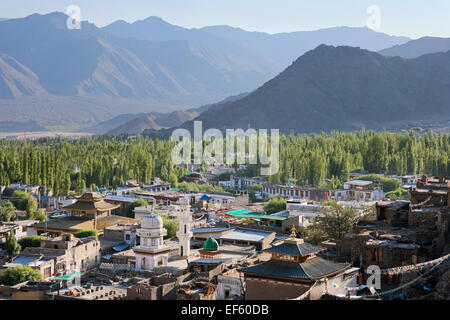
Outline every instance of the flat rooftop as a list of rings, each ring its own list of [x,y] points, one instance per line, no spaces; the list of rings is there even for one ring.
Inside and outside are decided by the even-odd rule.
[[[57,298],[57,296],[70,297],[82,300],[109,300],[126,299],[127,291],[126,287],[117,285],[102,285],[100,286],[92,286],[89,288],[85,286],[80,287],[76,287],[66,288],[59,290],[59,296],[57,291],[49,293]]]
[[[352,181],[348,181],[344,183],[347,184],[363,186],[369,185],[373,183],[372,181],[362,180],[350,180]]]
[[[51,230],[76,231],[88,229],[94,229],[94,219],[86,219],[74,217],[66,217],[58,219],[51,219],[47,221],[47,229]],[[139,221],[134,219],[113,215],[103,217],[99,217],[97,220],[97,230],[102,230],[103,228],[108,227],[119,224],[132,224],[139,223]],[[33,225],[33,227],[41,229],[45,229],[45,222],[41,222]]]
[[[233,231],[221,236],[221,239],[226,240],[236,240],[245,241],[256,242],[260,242],[264,241],[265,238],[271,234],[271,232],[262,232],[246,230],[238,229],[233,230]]]
[[[218,233],[230,230],[232,230],[232,228],[228,228],[224,227],[216,228],[212,227],[210,228],[206,227],[204,228],[196,228],[191,230],[191,231],[193,234],[198,233]]]

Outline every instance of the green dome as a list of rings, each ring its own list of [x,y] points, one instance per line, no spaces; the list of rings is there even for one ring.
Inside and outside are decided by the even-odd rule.
[[[218,243],[214,238],[210,237],[203,243],[203,250],[206,251],[218,251],[219,247]]]

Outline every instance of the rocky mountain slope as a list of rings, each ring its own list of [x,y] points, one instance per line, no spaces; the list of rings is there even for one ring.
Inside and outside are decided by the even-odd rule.
[[[444,119],[450,116],[450,52],[429,54],[413,59],[403,59],[399,57],[385,57],[377,53],[352,47],[344,46],[337,47],[322,45],[298,58],[291,66],[256,90],[240,100],[210,107],[196,119],[203,121],[203,129],[212,128],[256,128],[279,129],[283,132],[316,132],[336,130],[356,130],[362,127],[380,129],[400,120]],[[192,129],[193,121],[185,123],[182,127]]]
[[[387,56],[399,56],[405,58],[415,58],[427,54],[439,52],[446,52],[450,50],[450,38],[424,37],[419,39],[410,41],[404,44],[398,45],[379,51],[380,54]]]

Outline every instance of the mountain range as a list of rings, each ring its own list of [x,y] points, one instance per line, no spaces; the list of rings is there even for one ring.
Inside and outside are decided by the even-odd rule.
[[[63,110],[68,100],[75,101],[79,106],[81,113],[74,112],[69,120],[82,121],[89,118],[94,123],[122,113],[132,107],[132,112],[169,111],[219,100],[231,95],[254,88],[273,75],[276,71],[269,63],[265,63],[263,58],[246,53],[245,49],[237,49],[231,44],[224,46],[229,48],[228,52],[200,46],[184,40],[150,41],[133,38],[120,38],[111,35],[86,22],[82,23],[80,30],[68,30],[65,24],[68,17],[60,12],[44,15],[35,14],[25,18],[0,21],[0,51],[1,55],[0,106],[5,109],[5,117],[18,105],[28,105],[32,112],[51,100]],[[61,122],[57,114],[30,113],[30,117],[37,117],[43,122]],[[110,113],[105,117],[102,111],[92,106],[99,102],[103,105],[102,100],[110,106]],[[0,120],[15,120],[11,117]],[[233,54],[232,50],[241,54]],[[205,33],[207,37],[213,37]]]
[[[209,128],[250,128],[278,129],[282,132],[312,133],[329,132],[333,130],[349,131],[363,128],[378,129],[387,128],[391,125],[398,125],[399,121],[437,120],[450,119],[450,51],[427,54],[413,59],[407,59],[399,57],[387,57],[375,52],[347,46],[331,46],[321,45],[315,49],[307,52],[280,74],[243,98],[238,100],[210,107],[194,120],[202,120],[203,131]],[[193,120],[180,126],[188,129],[193,130]],[[162,130],[161,135],[170,133]]]
[[[379,50],[408,42],[408,38],[391,36],[364,28],[352,28],[342,27],[311,31],[275,34],[256,33],[226,26],[220,26],[190,29],[172,25],[157,17],[153,17],[132,23],[118,21],[103,28],[97,28],[94,24],[83,22],[80,30],[69,30],[66,26],[67,15],[55,12],[46,15],[34,14],[24,18],[1,20],[0,26],[0,121],[35,121],[44,126],[79,124],[86,126],[109,120],[121,114],[158,112],[165,113],[188,109],[194,106],[213,103],[231,95],[254,90],[278,74],[300,55],[322,43],[341,45],[352,45],[373,50]]]
[[[146,114],[145,113],[135,114],[124,114],[117,116],[110,120],[105,121],[95,125],[79,130],[79,132],[86,132],[96,134],[105,134],[105,133],[114,135],[127,134],[140,134],[146,130],[160,130],[164,128],[169,128],[179,126],[187,121],[195,118],[214,104],[210,104],[195,108],[189,109],[185,111],[179,110],[169,113],[164,113],[154,112]],[[222,104],[231,101],[235,101],[241,99],[249,93],[243,93],[238,95],[229,97],[217,103],[218,104]]]
[[[313,31],[301,31],[286,33],[269,34],[261,32],[250,32],[237,28],[230,27],[231,26],[214,26],[206,27],[199,29],[213,35],[230,40],[242,46],[262,53],[272,61],[277,61],[282,70],[287,67],[300,56],[306,52],[322,44],[332,45],[336,46],[343,45],[359,47],[372,51],[377,51],[397,45],[403,44],[411,40],[406,37],[391,36],[380,32],[376,32],[366,27],[338,27],[321,29]]]
[[[0,121],[0,131],[4,133],[9,132],[16,132],[14,133],[26,131],[38,132],[47,131],[47,129],[41,126],[36,122],[35,121],[23,122],[14,122],[16,121],[6,122]]]
[[[405,58],[416,58],[422,55],[438,52],[446,52],[450,50],[450,38],[424,37],[419,39],[410,41],[406,43],[400,45],[396,45],[390,48],[379,51],[380,54],[387,56],[399,56]]]

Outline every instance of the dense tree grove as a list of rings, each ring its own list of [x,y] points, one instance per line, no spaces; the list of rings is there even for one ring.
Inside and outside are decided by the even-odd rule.
[[[128,178],[146,182],[153,176],[158,176],[165,181],[175,182],[185,174],[187,168],[173,165],[170,158],[174,143],[163,139],[141,136],[131,139],[124,137],[99,136],[74,140],[48,138],[29,141],[25,149],[23,140],[0,140],[0,185],[8,185],[13,182],[43,184],[53,191],[55,195],[67,195],[69,190],[75,190],[78,194],[91,185],[113,187],[121,186]],[[280,171],[268,179],[272,182],[287,183],[291,179],[296,178],[298,185],[322,186],[324,177],[330,179],[329,187],[337,187],[349,178],[349,173],[353,170],[363,170],[373,173],[401,174],[426,173],[433,175],[450,175],[449,163],[450,134],[429,132],[424,134],[406,133],[378,133],[371,131],[362,130],[354,133],[335,132],[319,135],[280,135]],[[246,175],[259,175],[258,165],[249,165]]]
[[[158,176],[167,181],[172,173],[179,177],[184,176],[184,168],[174,167],[171,163],[170,156],[173,143],[165,140],[155,139],[140,136],[135,139],[119,138],[103,136],[92,138],[85,138],[73,140],[49,138],[32,141],[28,141],[25,149],[23,141],[15,140],[11,141],[5,140],[0,140],[0,185],[8,185],[15,182],[26,184],[32,183],[44,185],[50,189],[58,196],[67,195],[69,189],[80,193],[87,187],[92,185],[116,187],[125,183],[127,179],[135,179],[139,181],[148,181],[153,176]]]
[[[308,185],[317,186],[321,185],[324,178],[331,179],[330,187],[336,187],[349,179],[349,172],[356,170],[364,170],[372,173],[403,174],[426,173],[432,175],[450,175],[449,159],[450,145],[450,134],[429,132],[419,135],[412,132],[404,133],[379,133],[371,131],[362,130],[355,133],[333,132],[328,135],[289,135],[280,137],[280,169],[277,174],[269,177],[269,181],[286,183],[292,178],[296,178],[299,185]]]

